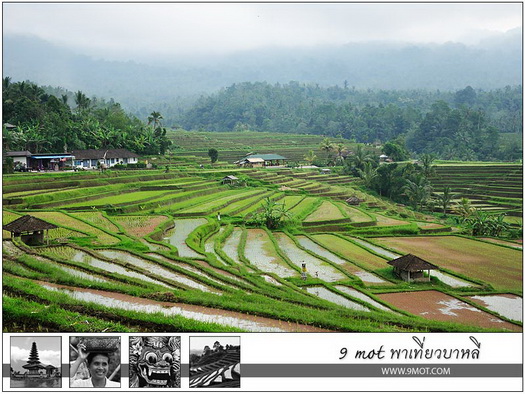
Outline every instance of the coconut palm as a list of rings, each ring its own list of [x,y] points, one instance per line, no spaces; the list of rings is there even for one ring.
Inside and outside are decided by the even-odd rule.
[[[310,165],[316,160],[317,156],[315,155],[313,150],[309,150],[309,152],[304,156],[304,160],[310,164]]]
[[[436,200],[442,209],[443,210],[443,214],[446,215],[446,212],[452,201],[456,196],[456,195],[451,192],[451,188],[447,186],[443,189],[443,193],[439,195],[436,195]]]
[[[464,221],[474,213],[475,209],[475,208],[471,206],[471,201],[467,198],[464,197],[451,209],[460,216],[460,221],[462,222]]]
[[[359,144],[356,147],[354,154],[350,157],[350,161],[356,169],[364,170],[365,165],[368,161],[369,163],[373,162],[373,159],[369,153],[364,150],[363,145]]]
[[[404,188],[403,189],[406,196],[414,209],[418,210],[427,203],[431,196],[432,188],[430,184],[425,177],[421,176],[414,181],[408,180]]]
[[[156,129],[159,127],[161,127],[161,121],[163,118],[159,111],[153,111],[148,118],[148,125],[153,124],[153,128]]]
[[[334,149],[336,157],[336,162],[342,164],[344,163],[344,154],[346,151],[346,147],[341,143],[336,144],[338,145],[334,145],[333,149]]]
[[[420,157],[420,162],[423,168],[423,173],[427,178],[430,177],[435,174],[435,169],[433,165],[433,163],[436,157],[432,154],[422,154]]]
[[[80,112],[87,110],[88,110],[91,104],[91,100],[81,91],[79,89],[74,95],[74,99],[77,106],[77,110]]]
[[[363,170],[359,169],[358,170],[359,175],[362,180],[363,180],[366,187],[370,188],[373,182],[377,177],[378,176],[377,169],[373,167],[372,163],[368,162],[366,162]]]

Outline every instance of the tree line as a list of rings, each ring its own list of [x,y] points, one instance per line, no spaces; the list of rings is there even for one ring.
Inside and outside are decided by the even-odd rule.
[[[156,111],[152,112],[146,123],[124,111],[119,103],[89,97],[81,91],[64,93],[59,96],[49,93],[42,87],[27,81],[11,83],[11,77],[4,77],[2,82],[3,102],[3,151],[27,150],[34,153],[63,152],[80,149],[125,148],[139,154],[163,154],[171,143],[162,124],[162,115]],[[12,125],[6,128],[6,124]]]
[[[302,84],[295,82],[274,85],[262,82],[235,84],[213,95],[200,98],[193,107],[180,116],[179,126],[189,130],[228,131],[240,131],[245,130],[290,133],[314,134],[345,138],[364,143],[385,142],[398,138],[405,140],[407,148],[415,154],[431,152],[444,159],[475,160],[515,160],[521,157],[521,143],[510,144],[500,137],[502,133],[522,134],[522,87],[518,86],[488,91],[476,90],[469,86],[455,92],[412,90],[355,90],[345,81],[344,86],[321,87],[315,84]]]

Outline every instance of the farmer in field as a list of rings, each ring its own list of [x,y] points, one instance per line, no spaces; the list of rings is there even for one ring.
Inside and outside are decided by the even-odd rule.
[[[219,211],[217,215],[217,219],[220,223],[221,219],[221,215]]]
[[[306,263],[302,263],[301,276],[302,279],[305,280],[307,279],[307,274]]]

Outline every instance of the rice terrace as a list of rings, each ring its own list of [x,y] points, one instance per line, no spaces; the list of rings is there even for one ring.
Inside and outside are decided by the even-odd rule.
[[[138,156],[138,166],[110,166],[87,170],[37,171],[3,174],[3,331],[18,332],[243,332],[522,332],[522,163],[458,162],[435,161],[426,168],[434,193],[425,201],[412,199],[407,188],[405,204],[389,198],[393,191],[374,191],[366,174],[368,164],[353,172],[341,161],[319,168],[303,158],[310,150],[322,159],[338,155],[335,149],[322,148],[327,138],[310,135],[280,135],[275,133],[235,132],[222,133],[167,131],[175,147],[163,154]],[[361,149],[379,158],[381,148],[332,137],[331,144],[345,144],[348,162]],[[499,220],[500,228],[491,232],[481,231],[476,216],[487,215],[493,221]],[[424,171],[424,162],[403,161],[414,171]],[[443,191],[448,185],[454,194],[443,208]],[[220,158],[210,164],[209,147],[216,147]],[[259,166],[256,152],[267,155]],[[378,167],[398,166],[386,161]]]

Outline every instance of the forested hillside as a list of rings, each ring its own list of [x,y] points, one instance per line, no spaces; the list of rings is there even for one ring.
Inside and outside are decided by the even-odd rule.
[[[400,137],[405,139],[408,148],[416,153],[433,153],[444,159],[479,160],[513,160],[521,157],[520,144],[509,145],[499,138],[502,133],[522,134],[522,88],[518,86],[488,91],[476,90],[469,86],[455,92],[412,90],[407,91],[359,90],[347,86],[323,88],[319,86],[291,82],[287,84],[249,83],[235,84],[212,96],[201,98],[194,107],[185,113],[180,121],[183,128],[217,131],[248,130],[275,132],[317,134],[342,137],[360,142],[385,142]]]
[[[166,131],[160,124],[160,114],[155,112],[150,115],[148,125],[135,117],[127,114],[117,102],[87,97],[81,90],[75,93],[67,92],[58,96],[48,93],[42,87],[30,82],[11,83],[10,77],[4,77],[2,86],[3,96],[3,122],[16,127],[3,127],[3,150],[28,150],[34,153],[59,152],[77,149],[126,148],[137,153],[146,154],[162,154],[171,143],[166,136]]]
[[[216,131],[250,131],[321,135],[343,138],[363,143],[385,143],[391,140],[415,154],[431,153],[442,159],[511,161],[521,158],[522,112],[521,86],[509,87],[490,91],[476,90],[469,86],[455,92],[412,90],[358,90],[347,85],[324,88],[320,86],[293,82],[287,84],[249,83],[235,84],[214,95],[203,97],[190,109],[173,118],[166,118],[159,110],[147,115],[147,123],[127,113],[118,103],[94,97],[90,98],[81,91],[73,93],[61,88],[39,86],[30,82],[12,83],[9,76],[3,79],[3,122],[13,124],[16,128],[4,130],[3,143],[4,149],[43,152],[106,147],[125,148],[141,154],[162,154],[171,143],[161,122],[176,129]]]

